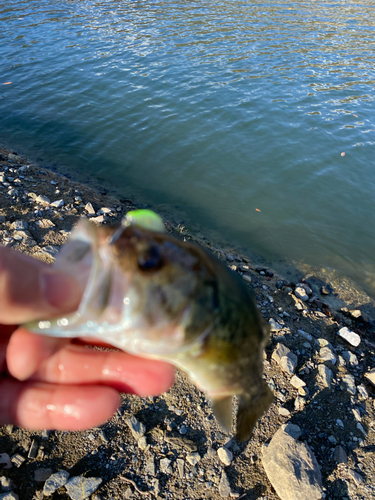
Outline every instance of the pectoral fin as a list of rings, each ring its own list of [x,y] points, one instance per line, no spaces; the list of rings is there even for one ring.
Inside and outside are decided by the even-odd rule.
[[[225,397],[212,399],[212,406],[214,414],[219,423],[228,433],[231,431],[232,419],[232,396],[227,396]]]
[[[263,382],[261,392],[252,397],[240,396],[238,413],[237,414],[237,428],[236,439],[239,441],[247,441],[251,436],[254,427],[257,421],[269,408],[273,400],[273,394],[266,383]]]

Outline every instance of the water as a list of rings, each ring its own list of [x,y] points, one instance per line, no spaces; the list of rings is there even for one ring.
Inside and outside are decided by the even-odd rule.
[[[13,82],[0,87],[0,139],[3,144],[74,174],[115,189],[119,193],[173,214],[187,225],[201,229],[225,243],[256,253],[277,266],[283,259],[333,268],[351,277],[375,297],[375,178],[374,157],[375,11],[372,0],[352,1],[315,0],[302,2],[240,1],[175,2],[167,1],[107,1],[0,0],[0,83]]]

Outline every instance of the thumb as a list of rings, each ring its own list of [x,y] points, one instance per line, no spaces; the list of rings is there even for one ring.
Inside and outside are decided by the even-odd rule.
[[[18,324],[30,321],[56,316],[62,313],[74,311],[78,306],[82,291],[79,284],[74,278],[64,274],[39,261],[7,247],[0,247],[0,324]]]

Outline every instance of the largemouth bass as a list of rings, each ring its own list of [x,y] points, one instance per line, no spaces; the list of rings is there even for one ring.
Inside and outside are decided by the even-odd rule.
[[[168,361],[185,372],[193,383],[207,394],[211,400],[215,416],[224,429],[230,432],[232,421],[232,395],[239,395],[236,438],[241,441],[249,440],[256,422],[269,407],[274,396],[263,379],[263,350],[268,340],[268,329],[259,312],[251,291],[243,280],[218,259],[197,245],[180,241],[166,233],[161,219],[153,212],[141,210],[128,213],[120,226],[114,227],[104,226],[98,227],[87,220],[80,221],[57,257],[54,267],[74,276],[82,285],[84,292],[78,310],[70,315],[55,319],[47,318],[25,326],[30,330],[40,334],[63,337],[87,337],[98,338],[118,348],[134,354]]]

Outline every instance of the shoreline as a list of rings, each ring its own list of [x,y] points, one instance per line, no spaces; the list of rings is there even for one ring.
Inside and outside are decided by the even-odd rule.
[[[19,456],[24,459],[17,467],[15,458],[12,468],[0,471],[13,481],[12,491],[22,499],[43,498],[42,470],[68,470],[71,476],[101,477],[102,481],[93,498],[141,498],[147,490],[149,498],[213,498],[242,498],[249,500],[265,496],[270,500],[280,498],[265,471],[265,448],[282,424],[292,423],[300,428],[300,437],[292,439],[311,447],[321,468],[324,495],[329,498],[375,498],[375,488],[372,484],[375,468],[369,448],[375,443],[375,386],[366,375],[375,367],[374,325],[373,306],[371,300],[360,307],[351,307],[355,301],[365,301],[349,284],[345,293],[354,299],[346,302],[331,282],[326,282],[306,272],[301,284],[290,282],[270,269],[254,265],[246,255],[226,252],[206,239],[199,238],[182,227],[165,221],[168,233],[204,245],[244,278],[254,292],[262,314],[271,327],[271,338],[265,354],[265,377],[277,396],[268,413],[259,421],[250,443],[238,443],[218,428],[206,397],[179,374],[171,391],[157,398],[150,399],[124,395],[121,408],[113,418],[98,429],[73,433],[52,432],[46,438],[41,434],[7,426],[0,427],[0,455]],[[0,242],[51,264],[61,245],[65,243],[74,224],[84,215],[98,224],[118,223],[128,210],[138,207],[130,200],[120,201],[115,197],[31,163],[27,159],[0,147]],[[141,448],[125,420],[134,416],[146,425],[146,447]],[[297,358],[294,369],[284,368],[278,351],[280,344]],[[357,348],[338,336],[338,331],[345,327],[360,336],[360,344]],[[223,462],[216,451],[223,447],[229,451],[229,463]],[[55,498],[71,498],[62,485]],[[37,443],[35,456],[30,455],[33,442]]]

